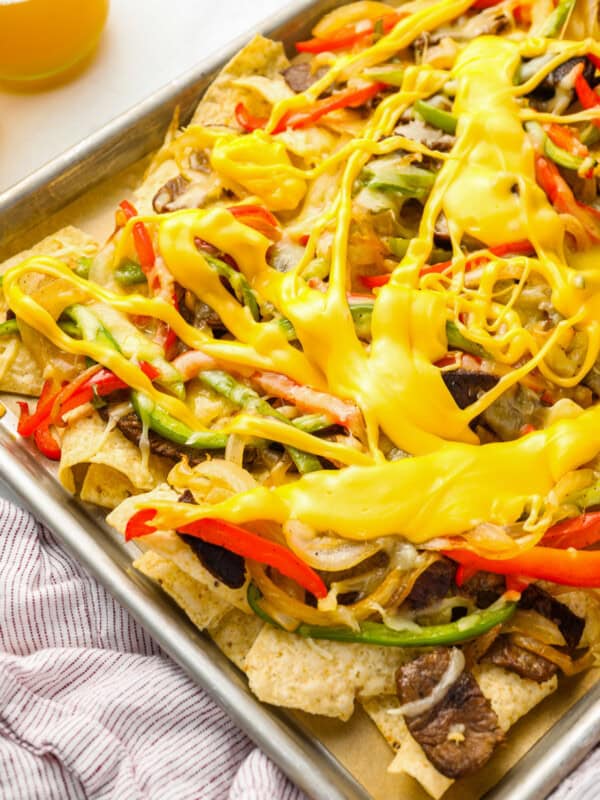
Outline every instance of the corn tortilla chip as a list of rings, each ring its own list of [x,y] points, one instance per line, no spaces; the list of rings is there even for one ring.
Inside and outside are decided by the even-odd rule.
[[[262,76],[279,82],[281,73],[289,64],[281,43],[272,41],[262,36],[258,35],[235,55],[222,70],[205,93],[192,118],[192,124],[207,125],[222,125],[240,130],[235,114],[235,106],[240,102],[246,103],[251,112],[258,115],[268,113],[268,105],[258,98],[254,87],[237,86],[238,79],[245,79],[253,75]]]
[[[18,336],[0,338],[0,391],[10,393],[36,396],[40,394],[43,383],[43,367],[24,344]],[[94,239],[74,226],[68,226],[45,238],[32,248],[17,254],[0,264],[0,275],[29,257],[42,254],[60,259],[72,267],[81,256],[91,257],[97,253],[98,245]],[[0,290],[0,321],[4,321],[8,305]]]
[[[80,491],[80,496],[83,501],[95,504],[107,508],[113,509],[127,498],[137,493],[135,488],[127,476],[121,472],[103,464],[90,464],[86,472]]]
[[[278,705],[347,720],[354,710],[355,697],[370,697],[394,692],[394,676],[396,669],[410,657],[404,649],[311,640],[266,625],[261,631],[247,657],[246,668],[251,688],[261,700]]]
[[[231,609],[220,621],[216,626],[209,629],[210,636],[225,655],[242,671],[246,671],[246,661],[248,654],[264,624],[259,618],[254,615],[247,614],[237,609]]]
[[[100,464],[111,468],[126,477],[137,491],[152,489],[162,481],[168,472],[171,463],[151,455],[146,464],[140,450],[117,429],[109,429],[96,412],[69,423],[65,430],[62,441],[62,453],[59,469],[59,478],[64,487],[73,494],[77,489],[73,469],[80,464]]]
[[[180,606],[195,625],[201,630],[218,624],[231,608],[229,604],[219,598],[205,585],[197,581],[188,574],[179,569],[172,561],[152,551],[148,551],[134,561],[133,566],[145,575],[158,583],[167,594]]]

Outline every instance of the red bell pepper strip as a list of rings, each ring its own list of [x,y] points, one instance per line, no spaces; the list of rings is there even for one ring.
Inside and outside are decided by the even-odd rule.
[[[179,533],[190,535],[212,544],[220,546],[245,558],[251,559],[275,568],[284,575],[294,580],[301,586],[319,598],[327,596],[327,588],[318,574],[287,548],[226,521],[212,518],[206,518],[182,526],[177,529]],[[155,509],[142,509],[129,520],[124,537],[127,541],[153,532],[156,528],[148,523],[157,515]]]
[[[520,240],[520,241],[498,245],[488,248],[491,253],[498,257],[504,257],[508,255],[535,255],[535,249],[529,240]],[[390,280],[390,273],[385,274],[370,276],[360,276],[360,280],[366,287],[371,288],[379,287],[385,285]],[[441,273],[452,265],[452,261],[446,261],[437,263],[433,265],[427,265],[420,271],[420,275],[435,273]],[[480,255],[474,254],[467,259],[465,271],[469,271],[489,260],[486,255]]]
[[[317,122],[320,118],[333,111],[348,107],[353,108],[361,105],[373,97],[385,87],[385,83],[373,83],[359,90],[349,89],[339,92],[331,96],[317,101],[305,109],[298,111],[290,111],[283,115],[273,130],[274,134],[280,133],[287,129],[295,129],[307,127]],[[241,127],[250,132],[266,126],[267,120],[263,118],[258,118],[251,114],[243,103],[238,103],[235,110],[236,118]]]
[[[576,132],[567,126],[553,123],[545,127],[545,132],[552,141],[558,147],[563,149],[576,157],[585,158],[589,157],[589,151],[585,144],[581,142]]]
[[[274,129],[273,133],[279,133],[289,128],[294,129],[307,127],[315,123],[322,117],[331,112],[348,107],[352,108],[360,106],[380,92],[385,87],[385,83],[375,82],[361,89],[347,89],[317,101],[306,109],[298,111],[291,111],[284,114]]]
[[[50,460],[59,461],[61,456],[61,447],[50,430],[48,422],[45,422],[34,431],[34,439],[36,446],[40,453]]]
[[[132,232],[134,244],[140,265],[146,276],[155,262],[155,253],[150,235],[144,223],[140,222],[134,224]],[[134,206],[128,200],[122,200],[119,205],[127,220],[139,215]]]
[[[128,220],[139,215],[136,209],[128,200],[124,200],[119,203],[120,210],[121,209]]]
[[[500,0],[475,0],[471,7],[472,9],[477,10],[484,10],[492,7],[499,4]]]
[[[267,118],[258,117],[252,114],[247,108],[243,102],[239,102],[235,107],[235,116],[238,123],[245,131],[250,132],[259,129],[263,129],[267,123]]]
[[[360,424],[360,412],[357,406],[327,393],[299,384],[283,374],[266,371],[257,371],[251,375],[251,381],[268,394],[282,399],[297,406],[301,410],[311,413],[323,413],[330,417],[335,423],[347,427],[353,427]]]
[[[600,539],[600,511],[596,512],[587,512],[576,517],[564,520],[554,525],[547,530],[542,540],[542,545],[554,548],[566,548],[573,547],[577,549],[581,549],[597,543]]]
[[[584,109],[589,109],[598,108],[598,118],[590,120],[595,126],[600,127],[600,97],[588,83],[583,74],[583,65],[580,65],[578,74],[575,81],[575,88],[579,101]]]
[[[598,69],[600,69],[600,57],[597,56],[591,53],[587,53],[587,59]]]
[[[82,373],[82,374],[65,386],[56,394],[54,402],[49,418],[49,422],[56,425],[63,423],[62,417],[64,405],[72,396],[76,395],[81,387],[85,384],[97,373],[101,370],[101,366],[98,363]]]
[[[296,44],[297,52],[306,52],[315,54],[323,52],[331,52],[352,47],[357,44],[365,42],[372,37],[375,32],[377,23],[379,23],[381,30],[384,34],[392,30],[395,26],[405,15],[397,13],[391,13],[383,16],[378,20],[365,19],[343,26],[326,38],[316,37]]]
[[[278,241],[281,237],[281,233],[278,221],[274,215],[263,206],[252,204],[230,206],[228,209],[239,221],[253,228],[273,241]]]
[[[595,218],[600,216],[600,212],[576,200],[570,187],[563,178],[555,164],[539,154],[535,159],[536,180],[543,190],[554,207],[558,212],[571,214],[580,222],[585,231],[593,242],[600,241],[600,229]]]
[[[30,414],[28,404],[24,402],[19,402],[20,414],[17,430],[22,437],[27,438],[32,435],[37,428],[48,418],[53,408],[54,402],[59,390],[55,390],[53,381],[47,380],[44,384],[34,412]]]
[[[589,551],[538,546],[510,559],[491,559],[482,557],[470,551],[462,549],[443,551],[447,557],[471,569],[509,576],[516,576],[549,581],[562,585],[595,588],[600,587],[600,551]]]

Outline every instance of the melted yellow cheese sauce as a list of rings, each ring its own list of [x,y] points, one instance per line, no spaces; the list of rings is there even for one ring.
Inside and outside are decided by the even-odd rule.
[[[531,531],[548,522],[543,503],[561,477],[587,463],[600,452],[600,405],[514,442],[481,445],[468,424],[506,389],[536,368],[560,386],[575,386],[596,361],[600,348],[600,271],[582,254],[574,268],[567,266],[564,253],[565,225],[536,182],[533,150],[522,123],[536,115],[519,101],[535,84],[514,85],[513,77],[521,59],[555,49],[556,56],[543,72],[568,57],[599,49],[591,42],[560,42],[487,36],[465,45],[451,72],[416,66],[407,67],[401,90],[381,101],[359,137],[309,171],[294,166],[278,136],[263,131],[240,136],[218,129],[191,128],[180,138],[211,148],[211,165],[221,177],[275,211],[296,209],[311,180],[343,163],[337,198],[316,222],[300,264],[292,272],[281,274],[267,264],[268,240],[221,208],[182,211],[143,218],[156,237],[159,253],[174,280],[214,308],[236,340],[216,340],[192,327],[164,300],[116,294],[75,276],[57,260],[35,257],[10,270],[4,278],[4,293],[14,313],[65,351],[89,355],[197,431],[202,427],[184,402],[155,388],[136,365],[102,345],[71,339],[55,323],[62,308],[45,309],[20,288],[21,277],[32,271],[72,282],[73,296],[97,299],[127,314],[151,316],[166,322],[186,345],[212,356],[226,367],[267,369],[357,403],[366,422],[368,452],[320,439],[273,420],[239,414],[225,430],[274,440],[350,465],[338,471],[318,471],[277,489],[261,487],[210,507],[158,502],[158,526],[172,528],[207,515],[237,522],[297,519],[352,539],[369,539],[397,533],[418,544],[438,537],[463,534],[484,521],[506,526],[529,514]],[[377,292],[372,319],[372,342],[367,348],[355,333],[346,295],[349,283],[347,256],[354,182],[371,155],[396,149],[435,155],[443,162],[423,212],[419,234],[387,284]],[[267,129],[272,131],[285,112],[307,106],[336,79],[389,59],[423,32],[453,20],[469,8],[472,1],[410,4],[414,13],[367,50],[338,58],[328,73],[304,94],[275,104]],[[497,360],[513,367],[491,391],[463,411],[457,407],[435,364],[447,351],[445,327],[449,319]],[[430,97],[450,78],[457,85],[453,112],[459,119],[456,144],[448,157],[392,134],[399,117],[416,99]],[[252,287],[293,323],[302,349],[293,348],[275,322],[258,322],[230,295],[194,243],[197,236],[232,256]],[[526,278],[536,272],[551,288],[553,305],[564,319],[549,335],[525,330],[512,306]],[[535,245],[536,257],[494,258],[480,268],[475,285],[466,280],[466,259],[458,245],[467,233],[491,246],[527,238]],[[587,353],[578,375],[568,378],[555,375],[545,360],[552,347],[575,328],[587,334]],[[328,291],[310,289],[301,272],[313,256],[318,235],[328,227],[334,231]],[[419,275],[432,250],[435,221],[442,211],[446,215],[455,252],[452,268],[444,274]],[[522,276],[509,302],[496,302],[493,288],[510,264]],[[381,433],[413,458],[387,463],[378,447]],[[129,252],[133,220],[126,225],[116,248],[115,263]],[[74,301],[66,294],[63,307]]]

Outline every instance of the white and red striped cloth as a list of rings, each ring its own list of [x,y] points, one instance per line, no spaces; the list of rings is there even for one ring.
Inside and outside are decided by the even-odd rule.
[[[301,800],[305,796],[236,728],[229,718],[167,657],[137,623],[82,568],[63,552],[50,533],[27,513],[0,498],[0,800],[276,800]],[[596,797],[600,755],[598,750],[552,794],[552,800],[592,800]]]
[[[63,552],[50,533],[27,513],[0,498],[0,800],[218,800],[301,800],[302,794],[199,688],[167,657],[137,623],[82,568]]]

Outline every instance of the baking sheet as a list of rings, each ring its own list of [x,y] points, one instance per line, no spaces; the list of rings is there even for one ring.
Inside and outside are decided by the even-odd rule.
[[[208,638],[201,635],[159,589],[130,568],[136,545],[126,544],[104,524],[100,513],[68,496],[30,449],[30,445],[15,437],[15,419],[9,412],[0,422],[0,475],[62,542],[148,630],[161,645],[306,792],[313,798],[402,798],[424,800],[429,796],[410,778],[385,772],[394,754],[360,709],[349,723],[275,709],[259,703],[249,691],[243,678]],[[159,146],[176,104],[181,106],[183,121],[189,116],[198,98],[220,66],[258,29],[289,44],[306,35],[316,18],[340,3],[335,0],[300,1],[237,41],[218,59],[202,64],[4,194],[0,195],[0,261],[68,223],[76,225],[102,241],[112,228],[116,204],[138,184],[147,161],[142,156]],[[600,685],[597,671],[562,683],[560,689],[510,732],[507,746],[500,748],[488,766],[476,776],[457,782],[444,797],[448,800],[474,800],[485,795],[490,800],[530,800],[542,798],[589,750],[600,736]]]

